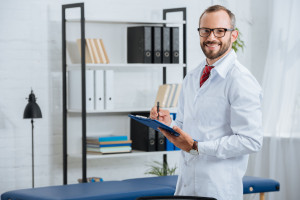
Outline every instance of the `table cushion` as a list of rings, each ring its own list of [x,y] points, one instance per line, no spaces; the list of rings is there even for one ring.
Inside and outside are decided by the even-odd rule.
[[[113,200],[121,199],[128,200],[134,200],[138,197],[143,196],[155,196],[159,195],[163,196],[172,195],[174,194],[174,189],[167,186],[158,185],[143,183],[144,184],[139,184],[129,181],[108,181],[104,182],[88,183],[55,186],[43,187],[39,188],[18,190],[7,192],[1,195],[1,200],[15,200],[19,199],[26,200],[64,200],[100,200],[98,199]]]
[[[163,176],[161,177],[154,177],[144,178],[128,179],[121,181],[111,181],[88,183],[75,184],[44,187],[18,190],[7,192],[1,195],[1,200],[15,200],[19,199],[26,200],[92,200],[101,199],[112,200],[116,200],[120,199],[125,200],[134,200],[138,197],[145,196],[169,196],[174,194],[178,176]],[[280,186],[279,182],[271,179],[248,176],[243,177],[244,194],[279,191]]]
[[[249,176],[244,176],[243,179],[243,186],[244,190],[243,193],[246,194],[252,193],[271,192],[278,191],[280,190],[280,186],[279,182],[272,179],[266,178],[257,177]]]

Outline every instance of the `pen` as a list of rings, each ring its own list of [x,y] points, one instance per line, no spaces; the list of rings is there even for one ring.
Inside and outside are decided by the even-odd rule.
[[[159,100],[157,103],[157,114],[158,112],[157,120],[159,120]]]

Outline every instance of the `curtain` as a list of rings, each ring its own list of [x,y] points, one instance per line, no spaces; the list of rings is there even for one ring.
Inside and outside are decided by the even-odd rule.
[[[259,153],[251,155],[250,157],[247,175],[259,176],[274,179],[280,182],[280,192],[267,193],[266,200],[299,200],[300,196],[299,192],[300,188],[300,19],[300,0],[289,0],[283,1],[277,0],[275,1],[270,1],[270,7],[272,14],[270,35],[264,35],[262,32],[262,36],[269,40],[269,44],[264,71],[263,81],[262,85],[264,93],[263,104],[263,116],[264,144],[262,149]],[[253,195],[248,198],[246,194],[244,199],[258,199],[257,195]]]

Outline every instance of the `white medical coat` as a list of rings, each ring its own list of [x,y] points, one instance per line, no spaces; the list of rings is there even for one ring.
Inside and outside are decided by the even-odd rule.
[[[176,120],[172,122],[171,126],[176,125],[180,127],[194,139],[198,141],[198,147],[199,155],[192,155],[184,151],[181,151],[179,174],[175,195],[181,195],[213,197],[219,200],[243,200],[243,191],[242,178],[246,171],[248,160],[248,154],[260,150],[262,146],[262,115],[261,111],[262,91],[260,86],[256,80],[246,68],[237,61],[235,52],[232,50],[223,58],[215,63],[215,67],[211,70],[211,74],[207,81],[200,87],[200,76],[207,61],[203,61],[199,66],[188,73],[185,78],[182,84],[182,89],[179,100]]]

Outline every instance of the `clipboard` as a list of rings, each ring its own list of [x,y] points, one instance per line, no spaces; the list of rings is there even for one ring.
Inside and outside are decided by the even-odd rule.
[[[137,116],[129,114],[128,116],[133,119],[143,124],[156,130],[157,131],[159,131],[158,127],[159,128],[161,128],[167,131],[171,134],[177,137],[180,135],[179,133],[175,131],[170,127],[160,122],[159,121],[144,117],[145,116],[138,116],[137,114]]]

